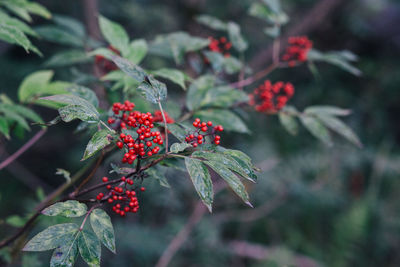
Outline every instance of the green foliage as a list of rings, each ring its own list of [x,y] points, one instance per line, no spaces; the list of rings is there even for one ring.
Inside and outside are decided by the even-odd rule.
[[[311,62],[315,61],[316,62],[325,62],[336,66],[354,75],[359,76],[363,73],[357,68],[352,65],[352,62],[356,62],[358,60],[357,56],[349,51],[346,50],[342,51],[332,51],[324,53],[321,52],[315,49],[312,49],[308,54],[308,58]]]
[[[55,216],[74,217],[80,217],[86,214],[87,210],[87,206],[86,205],[75,200],[67,200],[69,201],[62,202],[58,202],[48,207],[42,211],[42,214],[49,216]]]
[[[86,147],[82,160],[86,160],[92,156],[97,152],[105,147],[110,144],[110,131],[108,130],[100,130],[93,135]]]
[[[115,242],[114,230],[112,225],[111,220],[107,213],[100,209],[94,209],[91,214],[90,217],[90,223],[92,227],[93,230],[98,238],[108,249],[114,253],[116,253]]]

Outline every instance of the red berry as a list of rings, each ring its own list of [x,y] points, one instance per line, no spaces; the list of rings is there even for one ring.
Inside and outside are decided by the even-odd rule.
[[[103,177],[102,180],[104,183],[107,182],[108,182],[108,178],[107,177]]]

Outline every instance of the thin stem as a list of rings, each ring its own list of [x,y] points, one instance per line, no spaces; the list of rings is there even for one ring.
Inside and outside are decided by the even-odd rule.
[[[280,65],[277,63],[273,63],[265,69],[258,72],[252,76],[249,77],[241,81],[240,81],[233,83],[230,84],[231,87],[240,88],[251,84],[255,82],[264,77],[274,70],[274,69],[278,67]]]
[[[98,159],[94,168],[91,172],[79,185],[74,191],[71,195],[73,196],[77,195],[83,186],[90,181],[96,172],[98,168],[99,168],[102,161],[104,157],[104,153],[102,152],[101,156]]]
[[[79,231],[82,231],[87,220],[87,219],[93,210],[98,207],[102,205],[103,204],[96,204],[98,205],[93,205],[89,210],[85,216],[79,229]]]
[[[109,181],[105,183],[98,184],[81,191],[79,193],[73,194],[70,195],[71,198],[77,197],[85,194],[95,190],[102,187],[113,184],[123,181],[120,179],[114,179],[116,180]]]
[[[280,41],[279,37],[278,37],[274,39],[273,46],[273,61],[275,64],[279,64],[280,45]]]
[[[4,168],[15,160],[22,154],[25,152],[42,137],[45,133],[47,129],[45,128],[43,128],[37,133],[26,143],[18,150],[7,158],[7,159],[0,163],[0,170]]]
[[[115,131],[108,126],[107,125],[107,124],[100,120],[100,123],[110,131],[110,132],[115,133]]]
[[[166,140],[165,148],[166,146],[165,150],[165,153],[168,153],[168,131],[166,118],[160,101],[158,101],[158,104],[163,118],[165,131],[165,142]]]

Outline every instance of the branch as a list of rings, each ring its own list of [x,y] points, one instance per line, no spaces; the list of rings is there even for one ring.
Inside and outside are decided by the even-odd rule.
[[[104,157],[104,153],[102,150],[102,153],[100,157],[98,159],[94,168],[91,172],[79,185],[74,191],[71,195],[74,196],[78,194],[80,190],[85,184],[89,182],[92,177],[93,177],[100,165]]]
[[[253,75],[243,80],[233,83],[230,84],[231,87],[240,88],[251,84],[263,78],[278,67],[279,67],[279,63],[273,63],[265,69],[260,71]]]
[[[166,118],[160,101],[158,101],[158,103],[162,116],[164,122],[165,134],[165,138],[166,144],[165,143],[166,150],[165,148],[165,153],[168,153],[168,131]]]
[[[38,132],[26,143],[18,150],[13,154],[7,158],[7,159],[0,163],[0,170],[4,168],[15,160],[22,154],[25,152],[41,138],[45,133],[47,129],[45,128],[43,128]]]

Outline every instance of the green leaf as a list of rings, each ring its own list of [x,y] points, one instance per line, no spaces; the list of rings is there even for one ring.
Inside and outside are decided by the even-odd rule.
[[[0,113],[1,113],[5,114],[3,115],[6,119],[14,121],[23,128],[27,130],[30,130],[30,128],[25,118],[16,112],[12,110],[10,110],[7,104],[1,104],[0,102]]]
[[[174,123],[172,124],[168,124],[168,129],[179,141],[184,142],[185,140],[186,134],[187,134],[189,130],[184,126],[182,124]]]
[[[192,147],[191,145],[185,142],[181,143],[175,143],[171,145],[170,150],[173,153],[178,153],[184,151],[186,148],[191,147]]]
[[[345,138],[352,143],[361,148],[362,146],[361,142],[357,136],[347,125],[337,118],[328,115],[322,114],[318,114],[320,115],[316,115],[321,122],[326,126],[337,133]]]
[[[46,19],[50,19],[52,17],[50,11],[48,10],[43,6],[37,3],[27,1],[25,5],[26,10],[30,13],[40,16]]]
[[[164,68],[151,72],[156,76],[158,76],[171,81],[174,83],[178,84],[179,86],[185,90],[186,90],[185,81],[185,74],[181,71],[175,69],[171,69]]]
[[[199,23],[209,27],[210,28],[215,30],[226,31],[228,27],[226,23],[222,21],[215,17],[208,15],[200,15],[196,17],[196,21]]]
[[[245,203],[251,207],[253,207],[249,200],[249,197],[245,187],[239,178],[231,171],[227,168],[213,161],[204,161],[204,163],[208,165],[210,167],[226,181],[230,187]]]
[[[232,74],[236,73],[241,70],[242,66],[242,63],[236,58],[232,56],[228,57],[223,56],[222,54],[217,52],[205,51],[204,54],[209,61],[214,71],[217,72],[225,71],[228,74]]]
[[[54,74],[54,72],[50,70],[45,70],[41,71],[38,71],[31,74],[26,77],[21,84],[18,90],[18,96],[20,101],[24,103],[25,103],[40,92],[43,88],[47,86]]]
[[[137,89],[141,92],[144,97],[150,102],[155,104],[162,100],[166,99],[167,93],[167,89],[165,84],[160,82],[151,76],[147,76],[147,77],[146,81],[142,82]]]
[[[86,214],[87,210],[87,206],[86,205],[75,200],[67,200],[69,201],[62,202],[58,202],[48,207],[41,212],[43,214],[49,216],[55,216],[74,217],[80,217]]]
[[[85,230],[83,230],[79,236],[78,239],[78,245],[80,254],[86,263],[91,267],[99,267],[100,265],[101,253],[101,245],[95,234],[89,231]]]
[[[125,59],[126,58],[131,62],[135,64],[139,64],[144,58],[147,54],[148,50],[147,42],[143,39],[138,39],[131,42],[127,50],[124,55]]]
[[[65,106],[58,109],[61,119],[65,122],[69,122],[76,119],[89,122],[96,122],[98,119],[98,117],[93,115],[93,114],[88,113],[88,109],[83,106],[75,105],[67,105],[69,106]]]
[[[279,112],[278,114],[280,122],[289,133],[293,135],[297,135],[298,131],[298,124],[295,118],[291,115],[287,114],[284,112]]]
[[[5,221],[6,221],[6,223],[14,227],[23,227],[25,224],[27,220],[28,219],[25,219],[20,216],[16,215],[12,215],[12,216],[7,217]]]
[[[121,25],[110,20],[103,16],[99,16],[99,23],[102,34],[109,44],[110,44],[116,48],[123,53],[127,50],[129,42],[129,36]]]
[[[80,37],[75,35],[71,33],[65,29],[58,26],[52,25],[44,25],[46,26],[41,26],[34,28],[37,33],[45,40],[51,42],[60,44],[65,45],[77,47],[81,47],[85,46],[83,41]]]
[[[110,144],[110,139],[109,141],[108,135],[110,134],[109,130],[100,130],[93,135],[87,146],[83,156],[82,160],[85,160],[92,156],[98,151]]]
[[[4,117],[0,117],[0,133],[1,133],[7,138],[9,138],[9,126],[7,121]]]
[[[53,249],[66,243],[70,241],[78,231],[78,225],[74,223],[66,223],[64,224],[59,224],[51,226],[39,233],[35,236],[27,243],[23,249],[23,251],[44,251]]]
[[[23,31],[22,31],[16,26],[15,26],[8,24],[1,24],[0,22],[0,40],[2,40],[12,44],[16,44],[23,47],[26,51],[27,53],[30,50],[41,56],[41,54],[38,49],[34,46],[32,44],[28,38],[26,36]]]
[[[67,120],[74,116],[78,118],[86,118],[86,120],[98,120],[99,114],[96,109],[91,103],[84,99],[75,95],[71,95],[61,94],[62,95],[57,95],[39,98],[45,100],[56,102],[58,103],[69,104],[70,108],[65,109],[61,110],[62,108],[59,109],[60,115],[63,119],[63,115]],[[72,113],[70,116],[68,112]]]
[[[97,55],[102,56],[111,61],[113,56],[117,56],[117,54],[113,51],[109,49],[105,48],[98,48],[94,50],[93,50],[88,53],[87,52],[87,56],[93,56]]]
[[[209,90],[213,87],[216,81],[215,82],[215,77],[211,75],[203,75],[205,76],[201,76],[194,81],[192,83],[189,87],[186,99],[186,104],[189,110],[193,111],[194,110],[198,109],[202,100],[205,96],[208,91]]]
[[[249,12],[250,15],[261,19],[264,20],[269,23],[276,25],[281,25],[285,24],[289,21],[289,17],[283,12],[274,4],[273,5],[271,0],[270,2],[272,3],[265,3],[268,1],[264,1],[264,4],[258,3],[257,2],[253,3],[250,7]]]
[[[240,117],[239,117],[234,113],[228,110],[222,109],[206,109],[208,110],[203,110],[199,111],[194,114],[194,117],[198,117],[203,121],[208,121],[208,120],[212,121],[215,125],[219,124],[223,126],[225,130],[238,132],[241,133],[249,133],[250,131]]]
[[[52,257],[50,261],[50,267],[73,267],[75,262],[78,255],[78,247],[77,243],[79,235],[82,233],[78,232],[74,235],[75,236],[66,242],[58,246],[54,251]]]
[[[93,106],[97,108],[99,104],[99,101],[94,91],[89,88],[80,85],[74,84],[70,84],[72,85],[67,88],[67,91],[74,95],[84,99],[91,103]]]
[[[348,109],[344,109],[334,106],[311,106],[309,107],[308,107],[303,111],[307,114],[311,114],[316,115],[321,114],[335,116],[346,116],[350,114],[351,112],[352,111]]]
[[[83,24],[78,20],[74,18],[58,14],[53,16],[53,21],[59,26],[67,30],[71,33],[82,38],[84,38],[86,33],[85,32],[85,28]]]
[[[160,171],[160,166],[157,166],[157,168],[151,168],[146,171],[146,172],[149,176],[154,178],[158,180],[161,186],[168,188],[171,188],[170,183],[169,185],[168,181],[165,176],[163,171],[161,169]]]
[[[332,51],[324,53],[321,52],[315,49],[311,49],[308,53],[307,58],[311,61],[319,61],[328,63],[336,66],[356,76],[360,76],[362,73],[359,69],[350,64],[351,61],[355,61],[358,59],[355,55],[348,51]]]
[[[111,251],[116,254],[115,239],[115,238],[113,226],[110,218],[108,214],[104,211],[100,209],[94,209],[91,214],[90,217],[90,222],[93,230],[97,236],[100,241]]]
[[[207,160],[231,170],[238,174],[244,178],[249,180],[255,183],[255,179],[252,178],[254,177],[249,177],[251,173],[255,174],[252,172],[251,168],[245,168],[240,164],[232,157],[227,153],[212,152],[202,151],[195,151],[192,155],[192,157],[196,157],[203,158]]]
[[[228,86],[219,86],[207,91],[204,97],[201,101],[199,107],[208,107],[206,106],[212,107],[227,108],[233,105],[238,102],[248,102],[248,96],[245,92],[232,88]]]
[[[244,172],[254,181],[258,180],[257,179],[257,174],[256,176],[255,171],[260,171],[259,169],[254,166],[252,162],[250,157],[243,152],[238,150],[226,149],[225,149],[221,152],[230,156],[242,167]]]
[[[191,179],[194,186],[203,203],[205,204],[210,212],[212,212],[213,194],[213,190],[212,181],[209,173],[205,165],[203,165],[201,161],[196,159],[193,159],[186,157],[185,162],[186,167]]]
[[[305,115],[299,116],[302,123],[307,129],[310,133],[323,142],[329,146],[333,145],[332,144],[331,137],[326,127],[317,119],[313,117]]]
[[[36,32],[29,26],[25,23],[18,19],[11,17],[1,10],[0,11],[0,18],[1,24],[4,24],[10,26],[15,27],[24,33],[33,36],[38,36]]]
[[[140,82],[144,81],[147,76],[146,72],[140,67],[136,65],[125,59],[118,56],[112,56],[112,59],[115,64],[124,72],[131,77],[139,82]]]
[[[228,22],[227,28],[229,37],[229,39],[232,43],[233,47],[240,52],[241,52],[245,51],[248,47],[248,43],[246,42],[241,34],[240,28],[239,25],[234,22]]]
[[[75,50],[67,50],[59,52],[50,57],[49,59],[44,62],[44,66],[49,67],[60,67],[84,63],[88,63],[90,60],[85,51],[81,50],[73,49]]]

